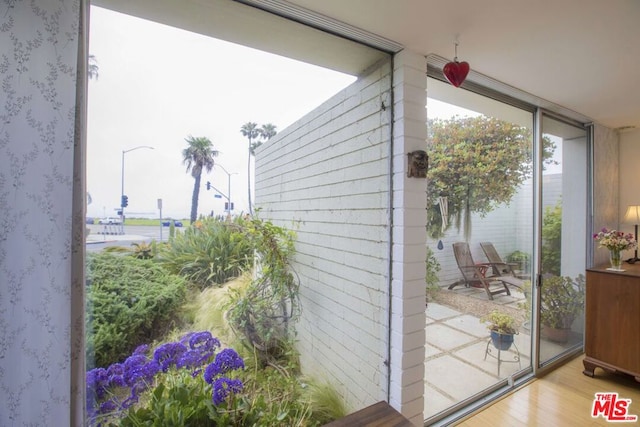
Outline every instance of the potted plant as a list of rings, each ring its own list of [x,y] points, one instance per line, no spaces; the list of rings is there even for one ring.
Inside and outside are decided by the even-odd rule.
[[[568,341],[569,333],[572,324],[584,308],[585,279],[583,275],[579,275],[574,279],[568,276],[559,276],[543,277],[542,286],[540,289],[540,299],[541,303],[540,312],[540,322],[543,327],[542,333],[548,340],[564,343]]]
[[[494,310],[481,318],[480,321],[488,323],[487,327],[491,332],[491,337],[492,343],[497,350],[508,350],[512,345],[514,338],[514,334],[516,334],[516,322],[514,317],[506,313]]]
[[[506,260],[508,263],[512,263],[517,265],[517,270],[524,274],[528,274],[530,267],[530,256],[528,253],[518,250],[517,250],[507,255]]]

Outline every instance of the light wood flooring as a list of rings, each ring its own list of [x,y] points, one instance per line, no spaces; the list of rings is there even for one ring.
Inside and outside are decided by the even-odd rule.
[[[544,376],[533,381],[501,399],[482,411],[472,415],[456,425],[466,427],[539,426],[552,427],[561,426],[640,425],[640,422],[634,423],[625,422],[609,423],[602,417],[592,418],[591,413],[595,392],[618,392],[619,398],[632,399],[628,414],[637,415],[640,420],[640,384],[627,376],[606,373],[600,368],[596,369],[594,378],[590,378],[582,374],[582,354]]]

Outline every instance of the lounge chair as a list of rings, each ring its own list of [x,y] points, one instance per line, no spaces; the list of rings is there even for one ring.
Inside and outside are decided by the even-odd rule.
[[[492,267],[490,263],[476,264],[473,259],[467,242],[457,242],[453,244],[453,251],[458,267],[462,273],[463,279],[454,283],[447,288],[451,289],[460,284],[473,287],[484,288],[490,300],[493,300],[493,295],[504,293],[511,295],[510,291],[504,278],[500,277],[487,277],[487,272]]]
[[[521,273],[513,268],[519,266],[519,263],[512,263],[504,262],[491,242],[481,242],[480,245],[483,251],[492,267],[493,272],[493,276],[512,276],[521,279],[526,279],[528,276]]]

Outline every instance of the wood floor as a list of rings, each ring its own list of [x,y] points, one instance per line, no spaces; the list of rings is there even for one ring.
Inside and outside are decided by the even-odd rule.
[[[531,382],[500,400],[489,407],[457,424],[464,427],[541,426],[549,427],[564,426],[589,426],[612,425],[601,416],[594,419],[591,415],[595,392],[617,392],[620,398],[631,399],[628,414],[638,416],[638,423],[621,422],[613,425],[640,425],[640,383],[636,382],[630,377],[607,373],[597,368],[593,379],[582,374],[583,367],[582,362],[583,356],[579,356],[544,376]]]

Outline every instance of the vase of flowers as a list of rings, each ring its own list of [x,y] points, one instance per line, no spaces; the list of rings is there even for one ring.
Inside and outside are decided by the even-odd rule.
[[[634,249],[637,247],[637,242],[631,233],[625,233],[621,231],[613,230],[608,230],[604,227],[600,232],[596,233],[593,237],[599,245],[599,247],[606,248],[610,251],[610,261],[612,270],[621,270],[622,259],[620,251]]]
[[[610,260],[611,268],[615,270],[621,270],[622,263],[621,252],[620,250],[615,249],[611,249],[610,252]]]

